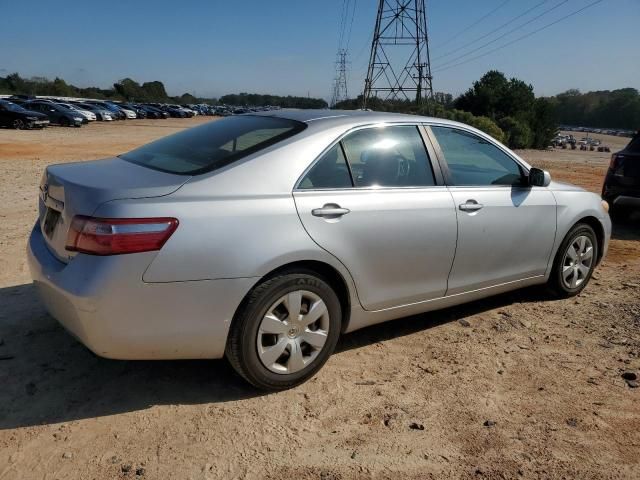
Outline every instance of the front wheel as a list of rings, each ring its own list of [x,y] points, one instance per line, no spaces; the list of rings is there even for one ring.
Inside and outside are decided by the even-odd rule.
[[[17,130],[21,130],[25,128],[25,124],[23,120],[21,119],[14,119],[13,122],[13,128]]]
[[[586,224],[576,224],[566,236],[557,252],[548,285],[551,292],[556,296],[565,298],[577,295],[585,288],[592,275],[597,262],[598,254],[598,247],[597,238],[592,227]]]
[[[322,367],[334,350],[340,333],[342,312],[340,302],[335,292],[324,279],[311,272],[288,272],[264,281],[253,290],[238,311],[231,326],[226,348],[226,356],[233,368],[252,385],[263,390],[277,391],[293,387],[309,379]]]

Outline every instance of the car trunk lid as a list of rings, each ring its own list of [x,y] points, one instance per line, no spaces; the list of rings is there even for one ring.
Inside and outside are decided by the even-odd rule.
[[[84,215],[91,216],[101,204],[114,200],[144,198],[164,196],[173,193],[191,177],[183,175],[176,175],[149,169],[126,161],[116,157],[104,160],[54,165],[47,167],[43,175],[39,189],[39,223],[49,250],[60,260],[66,263],[75,255],[65,250],[68,231],[72,218],[76,215]]]

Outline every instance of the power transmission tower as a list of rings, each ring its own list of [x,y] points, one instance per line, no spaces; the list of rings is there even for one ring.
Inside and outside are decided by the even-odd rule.
[[[363,98],[363,109],[373,96],[386,100],[407,100],[422,104],[433,96],[431,68],[430,63],[425,0],[380,0],[372,43],[368,71],[365,83]]]
[[[347,49],[340,49],[337,54],[336,69],[336,74],[334,82],[333,92],[331,102],[331,108],[334,108],[337,103],[348,99],[347,80],[346,72],[347,68]]]

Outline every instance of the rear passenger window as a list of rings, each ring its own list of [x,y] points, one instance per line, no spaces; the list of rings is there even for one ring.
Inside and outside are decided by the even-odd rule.
[[[302,180],[297,188],[302,189],[319,189],[348,188],[352,187],[352,182],[348,167],[340,145],[339,143],[335,145],[320,158]]]
[[[410,187],[433,186],[435,182],[432,168],[421,136],[416,126],[388,126],[382,127],[362,129],[347,135],[342,142],[356,187]]]

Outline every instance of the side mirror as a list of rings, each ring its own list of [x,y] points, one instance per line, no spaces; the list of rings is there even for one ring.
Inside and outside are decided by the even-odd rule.
[[[529,171],[529,186],[535,186],[546,187],[550,185],[551,179],[549,172],[535,167],[532,167]]]

